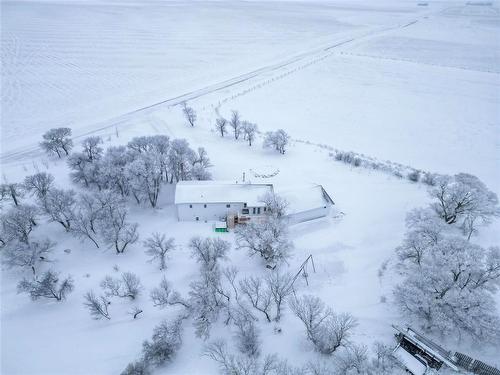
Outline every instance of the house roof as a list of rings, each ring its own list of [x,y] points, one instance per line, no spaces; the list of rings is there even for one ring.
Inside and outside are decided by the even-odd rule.
[[[217,181],[183,181],[177,183],[175,194],[175,204],[206,203],[247,203],[248,206],[262,206],[261,197],[268,192],[272,192],[273,188],[271,184],[262,184],[240,183]]]
[[[334,203],[330,197],[326,192],[321,185],[315,184],[307,184],[309,185],[289,186],[285,189],[276,191],[276,194],[284,198],[288,203],[287,214],[292,215],[296,213],[302,212],[334,204]]]

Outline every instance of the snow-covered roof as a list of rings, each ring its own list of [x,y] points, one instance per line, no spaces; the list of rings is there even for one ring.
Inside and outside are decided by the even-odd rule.
[[[276,194],[282,197],[288,202],[287,213],[291,215],[301,212],[323,207],[334,203],[328,194],[327,194],[321,185],[315,184],[307,184],[309,185],[289,186],[285,189],[281,190],[276,190]]]
[[[395,356],[406,368],[409,371],[414,375],[424,375],[427,369],[425,365],[415,357],[399,345],[394,351]]]
[[[273,188],[271,184],[262,184],[238,183],[219,181],[183,181],[177,183],[175,194],[175,204],[206,203],[247,203],[248,206],[264,206],[260,199],[268,192],[272,192]]]

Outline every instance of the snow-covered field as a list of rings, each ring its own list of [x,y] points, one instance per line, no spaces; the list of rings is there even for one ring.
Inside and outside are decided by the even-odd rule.
[[[494,191],[500,195],[500,7],[464,6],[463,2],[430,2],[429,7],[417,7],[415,1],[357,1],[347,2],[224,2],[44,2],[2,2],[2,103],[1,142],[2,174],[11,182],[40,170],[54,174],[59,187],[78,189],[70,182],[65,162],[47,158],[37,147],[42,134],[51,127],[70,126],[76,136],[95,133],[104,137],[105,145],[126,144],[133,136],[155,134],[187,139],[193,147],[204,146],[213,164],[213,179],[239,180],[243,172],[264,167],[280,172],[270,180],[278,187],[311,182],[322,184],[336,203],[332,217],[290,227],[295,250],[289,266],[294,271],[309,254],[313,254],[317,273],[310,273],[309,286],[302,283],[302,290],[317,295],[337,310],[351,312],[359,321],[354,340],[369,345],[376,340],[392,342],[392,323],[406,323],[390,302],[393,276],[379,277],[379,269],[402,241],[406,212],[429,202],[425,186],[374,171],[352,168],[334,161],[322,144],[441,173],[469,172],[478,176]],[[192,235],[215,236],[209,223],[177,223],[171,189],[165,188],[156,210],[131,204],[132,221],[138,222],[141,240],[156,230],[176,238],[177,246],[164,273],[148,262],[141,242],[120,255],[79,242],[54,223],[35,229],[34,235],[47,235],[57,241],[54,267],[75,278],[75,289],[64,303],[32,301],[25,295],[15,293],[20,271],[2,269],[1,290],[1,374],[116,374],[139,355],[143,340],[150,337],[155,324],[178,313],[175,307],[161,310],[153,306],[147,294],[164,276],[184,295],[199,271],[186,246]],[[113,266],[137,273],[145,287],[136,303],[113,301],[111,321],[93,321],[83,306],[83,294],[91,288],[97,290],[104,275],[115,273]],[[257,123],[261,132],[283,127],[294,139],[285,156],[262,149],[260,137],[252,147],[227,137],[222,140],[212,128],[218,112],[227,116],[232,109],[239,109],[244,118]],[[297,365],[319,358],[305,339],[302,326],[287,308],[281,323],[282,334],[274,334],[274,324],[260,323],[264,353],[277,353]],[[217,374],[217,364],[202,355],[204,342],[193,335],[193,329],[187,323],[182,347],[173,362],[157,372],[164,374]],[[500,367],[497,347],[471,345],[451,339],[442,343]],[[233,248],[227,263],[238,267],[242,275],[264,274],[262,263]],[[500,224],[497,219],[474,240],[484,246],[500,244]],[[188,128],[177,104],[186,99],[198,112],[198,125]],[[213,328],[212,337],[231,337],[222,323]],[[127,313],[135,304],[144,310],[140,319],[134,321]],[[219,235],[233,243],[233,233]]]

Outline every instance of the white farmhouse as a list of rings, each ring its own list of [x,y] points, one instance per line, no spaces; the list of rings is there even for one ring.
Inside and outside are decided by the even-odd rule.
[[[259,220],[265,217],[266,208],[261,198],[266,194],[274,192],[273,185],[260,183],[238,183],[215,181],[185,181],[177,183],[175,195],[175,204],[179,221],[225,222],[230,229],[235,225],[253,220]],[[292,187],[276,192],[288,202],[287,217],[290,223],[294,224],[328,216],[334,203],[332,199],[321,185],[312,184],[306,186]]]
[[[243,217],[247,219],[253,216],[263,215],[266,209],[264,203],[260,200],[266,193],[273,192],[273,188],[272,184],[265,184],[235,183],[215,181],[184,181],[177,183],[175,194],[175,203],[179,221],[224,221],[230,217],[237,219]]]

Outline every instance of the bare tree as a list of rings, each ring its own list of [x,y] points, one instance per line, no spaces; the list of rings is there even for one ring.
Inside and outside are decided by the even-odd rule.
[[[146,247],[146,254],[151,257],[150,262],[158,261],[160,270],[166,269],[166,258],[168,254],[175,246],[174,242],[174,238],[166,239],[166,235],[157,232],[152,234],[153,235],[144,242],[144,246]]]
[[[208,238],[202,239],[199,237],[193,237],[189,243],[189,247],[191,250],[192,256],[195,257],[197,262],[201,264],[203,269],[209,270],[213,270],[215,267],[219,259],[225,259],[227,253],[230,248],[230,243],[219,238]]]
[[[268,192],[258,199],[265,204],[266,210],[267,213],[277,218],[281,218],[286,216],[287,211],[289,204],[286,199],[277,194],[273,192]]]
[[[284,154],[286,150],[286,146],[289,144],[290,137],[284,130],[280,129],[274,132],[267,132],[264,139],[263,146],[265,148],[273,148],[281,154]]]
[[[183,105],[182,111],[186,119],[193,128],[197,119],[197,115],[194,109],[188,106],[186,102],[184,102]]]
[[[248,122],[249,121],[243,121],[241,124],[241,129],[243,133],[244,137],[244,139],[248,141],[250,147],[252,143],[255,139],[258,129],[256,124]]]
[[[124,298],[129,298],[133,300],[138,296],[142,288],[140,281],[137,275],[131,272],[123,272],[120,276],[120,278],[114,278],[110,276],[106,276],[101,283],[100,286],[104,289],[106,296],[114,296]]]
[[[76,202],[75,197],[75,192],[72,190],[65,190],[53,188],[48,193],[43,202],[43,208],[45,212],[49,217],[50,221],[60,223],[68,233],[71,229],[71,223],[73,222],[74,218]]]
[[[190,307],[187,301],[184,300],[178,292],[172,290],[171,286],[165,278],[163,278],[159,286],[151,290],[150,297],[153,302],[154,306],[162,308],[167,306],[180,305],[185,307],[189,309]]]
[[[307,295],[300,298],[297,298],[290,301],[290,307],[295,314],[304,324],[308,338],[319,352],[323,354],[332,354],[339,348],[347,345],[352,330],[357,324],[355,319],[349,314],[344,313],[338,314],[328,307],[317,297]]]
[[[2,200],[6,198],[10,199],[15,204],[13,205],[18,206],[20,203],[20,198],[24,198],[25,189],[23,184],[19,183],[12,183],[6,182],[0,185],[0,197],[2,197]]]
[[[111,317],[108,310],[108,306],[112,303],[104,296],[96,296],[92,290],[83,295],[85,300],[84,304],[88,309],[93,319],[98,320],[104,318],[109,320]]]
[[[136,223],[132,224],[127,221],[127,210],[120,205],[112,207],[110,206],[106,209],[101,223],[103,236],[106,242],[111,246],[115,248],[117,254],[123,253],[128,246],[134,244],[139,238],[137,231],[138,226]]]
[[[28,293],[32,300],[36,300],[43,297],[43,298],[54,299],[57,301],[65,300],[67,295],[74,290],[74,285],[71,276],[59,281],[59,274],[51,270],[48,270],[42,274],[40,278],[35,278],[33,281],[25,278],[21,281],[19,283],[17,287],[19,293]]]
[[[163,171],[161,162],[157,155],[150,153],[142,153],[136,156],[135,160],[128,164],[125,169],[125,173],[128,178],[131,187],[135,193],[139,200],[145,200],[154,208],[156,207],[161,189],[163,178]]]
[[[68,155],[73,146],[73,143],[70,137],[72,132],[70,128],[53,128],[46,132],[43,136],[43,140],[40,144],[43,149],[48,153],[55,153],[60,159],[63,154]]]
[[[241,128],[241,124],[240,115],[238,111],[233,110],[231,114],[231,118],[229,122],[230,127],[234,130],[233,131],[235,139],[238,139],[240,134]]]
[[[12,240],[16,239],[21,242],[27,244],[29,243],[29,238],[30,234],[36,225],[36,222],[38,214],[38,210],[35,206],[29,205],[20,205],[13,207],[8,211],[0,216],[2,231],[2,241],[4,244]]]
[[[228,123],[226,119],[222,117],[220,117],[216,119],[216,123],[215,127],[218,132],[220,132],[222,138],[224,136],[226,132],[227,123]]]
[[[2,261],[8,268],[18,267],[31,269],[34,275],[35,275],[39,264],[43,262],[50,262],[49,256],[53,250],[55,243],[48,239],[41,241],[31,241],[30,243],[26,243],[17,241],[10,242],[2,251]]]
[[[275,321],[279,321],[281,316],[282,305],[293,290],[292,287],[292,275],[285,272],[273,271],[268,275],[266,279],[268,286],[270,292],[273,298],[276,308]]]
[[[24,181],[24,186],[27,191],[35,195],[39,200],[43,201],[53,186],[54,178],[52,175],[44,172],[40,172],[33,175],[26,177]]]
[[[272,302],[273,296],[267,284],[263,282],[261,278],[254,277],[250,277],[244,279],[240,281],[240,289],[244,296],[245,295],[253,307],[264,315],[267,321],[271,323],[271,312]]]
[[[103,152],[103,148],[100,145],[104,142],[100,136],[91,136],[86,138],[82,142],[82,146],[85,154],[89,162],[94,162],[99,160],[102,156]]]

